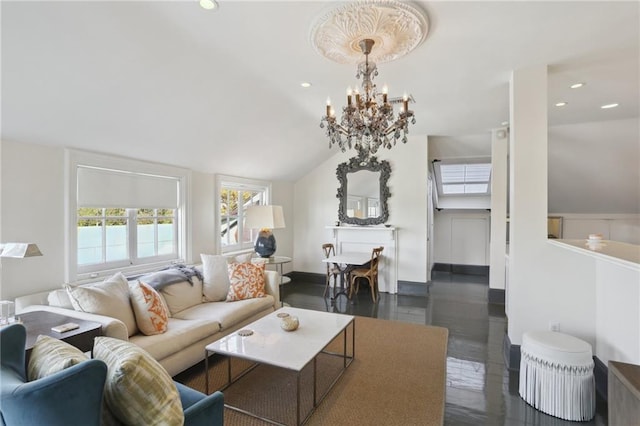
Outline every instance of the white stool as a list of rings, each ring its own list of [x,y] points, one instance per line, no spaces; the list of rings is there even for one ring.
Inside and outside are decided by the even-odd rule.
[[[591,345],[575,337],[558,332],[534,331],[524,333],[521,348],[521,356],[519,390],[520,395],[524,400],[537,409],[547,414],[567,420],[578,421],[584,421],[592,419],[595,414],[595,382],[593,373],[594,365]]]

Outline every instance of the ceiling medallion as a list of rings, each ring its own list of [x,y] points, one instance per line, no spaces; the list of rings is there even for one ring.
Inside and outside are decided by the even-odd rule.
[[[331,10],[316,19],[311,28],[310,41],[318,53],[335,62],[346,64],[358,64],[362,59],[362,51],[359,44],[363,39],[370,39],[374,41],[376,48],[370,55],[370,60],[380,63],[391,61],[399,58],[410,52],[424,41],[428,32],[428,19],[425,13],[410,5],[394,0],[366,0],[344,4]]]

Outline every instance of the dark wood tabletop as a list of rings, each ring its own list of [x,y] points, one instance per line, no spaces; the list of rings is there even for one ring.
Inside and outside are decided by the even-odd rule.
[[[19,314],[19,317],[26,329],[27,334],[26,339],[26,349],[29,353],[35,344],[36,340],[39,335],[45,335],[62,340],[72,345],[77,347],[84,352],[91,351],[93,347],[93,339],[101,334],[101,323],[83,320],[47,311],[34,311]],[[50,328],[71,322],[75,323],[80,326],[76,329],[61,333],[55,332]]]

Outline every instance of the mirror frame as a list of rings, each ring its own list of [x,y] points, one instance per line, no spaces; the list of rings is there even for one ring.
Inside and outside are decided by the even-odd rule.
[[[389,162],[385,160],[379,161],[373,156],[368,159],[364,159],[360,157],[353,157],[347,162],[339,164],[336,170],[336,175],[340,184],[338,188],[336,196],[339,200],[338,216],[341,223],[364,226],[382,224],[386,222],[389,216],[388,203],[388,199],[391,195],[387,184],[391,173],[391,167]],[[347,198],[347,174],[363,170],[375,172],[380,172],[379,186],[380,188],[380,216],[372,218],[360,218],[350,217],[346,215]]]

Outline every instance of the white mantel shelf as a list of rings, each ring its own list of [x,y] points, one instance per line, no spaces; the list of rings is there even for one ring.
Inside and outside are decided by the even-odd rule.
[[[635,270],[640,270],[640,245],[637,245],[615,241],[603,240],[598,244],[588,243],[586,239],[573,240],[563,239],[555,240],[550,238],[548,242],[554,245],[613,263]]]
[[[339,230],[345,230],[352,231],[350,230],[358,231],[371,232],[375,231],[379,232],[384,231],[389,232],[390,239],[395,239],[395,233],[397,228],[393,227],[379,226],[350,226],[343,225],[339,226],[326,226],[326,229],[332,230],[334,238]]]
[[[340,226],[328,226],[325,228],[330,229],[345,229],[366,230],[378,231],[381,230],[388,230],[395,231],[396,229],[395,227],[377,226],[353,226],[344,225]]]

